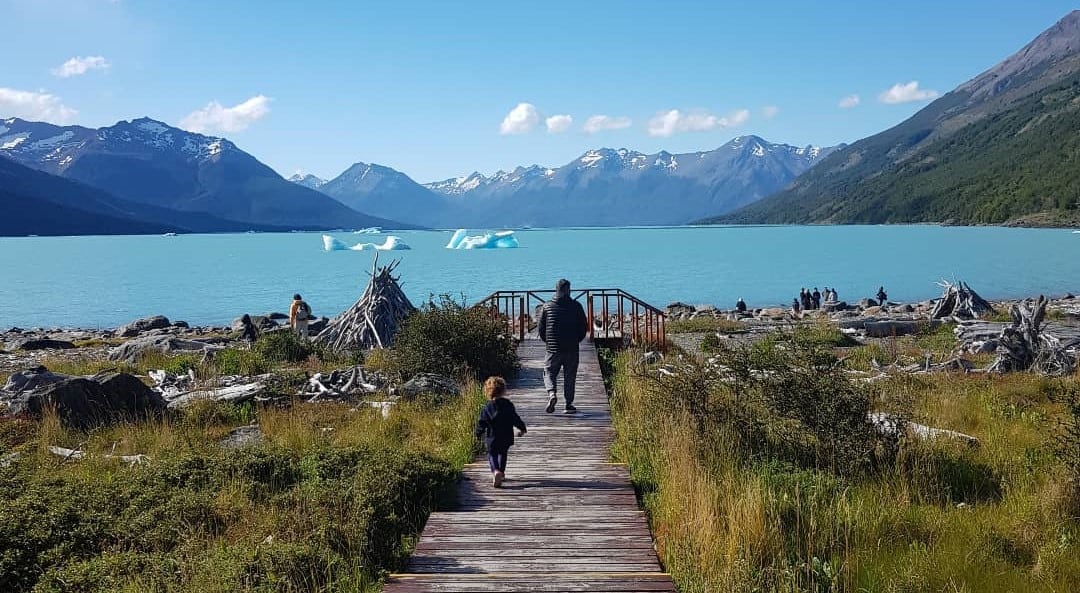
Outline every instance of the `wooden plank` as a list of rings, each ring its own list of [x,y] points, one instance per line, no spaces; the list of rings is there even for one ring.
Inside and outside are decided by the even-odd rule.
[[[547,395],[542,382],[543,345],[536,341],[524,341],[518,346],[523,369],[509,393],[530,430],[510,450],[505,487],[494,490],[484,457],[465,467],[453,508],[431,514],[404,574],[392,575],[383,588],[388,593],[492,593],[500,591],[647,593],[675,591],[670,577],[661,571],[645,514],[639,508],[627,466],[612,462],[610,451],[614,431],[595,350],[591,344],[582,344],[575,404],[581,412],[575,415],[546,414]]]

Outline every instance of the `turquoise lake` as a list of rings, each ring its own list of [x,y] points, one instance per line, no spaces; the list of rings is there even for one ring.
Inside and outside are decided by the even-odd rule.
[[[783,226],[775,227],[699,227],[524,230],[517,233],[519,249],[457,251],[444,248],[451,231],[396,232],[412,250],[379,253],[381,263],[399,257],[402,286],[417,305],[431,295],[446,293],[475,302],[497,289],[551,288],[559,277],[569,278],[575,287],[619,287],[659,307],[675,301],[731,307],[740,295],[753,307],[788,304],[801,287],[836,287],[843,301],[873,295],[882,284],[893,301],[913,301],[938,296],[940,279],[964,279],[986,298],[1008,298],[1039,294],[1080,293],[1080,234],[1065,230],[919,226]],[[335,316],[359,297],[367,281],[374,251],[323,251],[321,233],[215,235],[0,238],[0,327],[112,327],[141,316],[159,314],[194,324],[225,324],[241,314],[286,310],[293,294],[300,291],[318,315]],[[329,233],[347,243],[382,241],[385,235],[362,235]]]

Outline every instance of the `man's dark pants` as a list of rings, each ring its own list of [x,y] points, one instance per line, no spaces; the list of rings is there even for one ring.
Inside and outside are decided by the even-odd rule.
[[[560,371],[563,373],[564,395],[566,405],[571,405],[575,397],[576,376],[579,362],[579,349],[575,346],[573,350],[565,350],[547,353],[545,359],[544,385],[549,395],[557,394],[557,383]]]

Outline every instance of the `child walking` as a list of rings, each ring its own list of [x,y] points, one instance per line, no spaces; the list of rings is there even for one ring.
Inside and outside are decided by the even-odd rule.
[[[518,429],[517,437],[526,434],[526,426],[516,411],[514,404],[505,397],[507,387],[503,377],[490,377],[484,384],[484,391],[489,400],[481,412],[476,431],[476,437],[484,436],[487,449],[489,464],[493,477],[493,486],[500,489],[505,476],[508,450],[514,443],[514,428]]]

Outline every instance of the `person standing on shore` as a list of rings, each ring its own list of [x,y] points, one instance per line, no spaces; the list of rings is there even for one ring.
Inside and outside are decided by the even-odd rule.
[[[742,297],[738,297],[735,308],[738,313],[745,313],[747,309],[747,306],[745,302]]]
[[[887,294],[883,286],[879,286],[876,296],[878,300],[879,306],[885,306],[887,301]]]
[[[553,413],[557,403],[557,381],[561,371],[563,375],[565,413],[572,414],[578,412],[573,403],[575,395],[576,377],[579,360],[579,343],[584,339],[588,332],[586,315],[581,304],[570,297],[570,281],[561,278],[556,284],[555,297],[543,305],[538,325],[539,336],[546,346],[544,381],[549,398],[546,413]]]
[[[300,294],[294,294],[293,300],[290,308],[289,317],[290,325],[295,333],[303,340],[308,340],[308,324],[312,314],[310,306],[303,300]]]
[[[793,298],[792,303],[792,314],[794,318],[800,318],[800,308],[801,306],[800,299],[796,298]]]
[[[821,308],[821,294],[817,287],[815,287],[811,295],[813,307],[813,309],[817,310]]]

